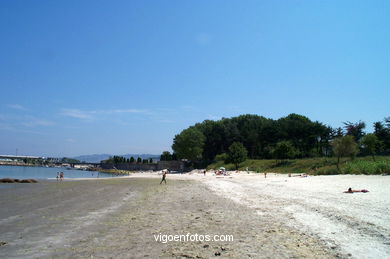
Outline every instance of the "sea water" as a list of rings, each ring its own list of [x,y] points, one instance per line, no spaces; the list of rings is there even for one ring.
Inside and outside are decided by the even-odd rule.
[[[39,167],[17,166],[0,166],[0,178],[4,178],[27,179],[55,179],[58,172],[63,172],[65,178],[94,178],[113,177],[113,175],[96,171],[87,171],[67,169],[62,167],[61,168],[55,167]]]

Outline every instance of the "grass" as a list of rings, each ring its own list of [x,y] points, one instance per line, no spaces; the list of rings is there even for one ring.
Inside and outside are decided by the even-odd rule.
[[[390,174],[390,162],[388,161],[368,161],[360,160],[358,161],[348,162],[344,168],[343,173],[348,174]]]
[[[314,175],[319,175],[348,174],[390,174],[390,156],[377,156],[375,163],[372,159],[372,157],[359,157],[352,160],[349,158],[342,158],[340,161],[340,168],[341,172],[338,171],[336,166],[337,162],[337,158],[331,157],[308,158],[304,159],[282,160],[284,161],[272,159],[256,160],[249,159],[241,163],[238,170],[246,170],[247,167],[251,171],[264,172],[287,173],[300,174],[304,173]],[[218,161],[206,167],[209,169],[217,169],[222,166],[229,170],[235,170],[235,166],[232,164],[226,164],[222,161]]]

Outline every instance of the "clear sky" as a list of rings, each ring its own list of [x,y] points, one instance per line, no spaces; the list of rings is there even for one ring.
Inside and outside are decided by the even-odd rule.
[[[294,112],[335,127],[342,126],[344,121],[365,121],[368,125],[367,132],[372,130],[372,123],[390,115],[390,1],[248,1],[193,1],[187,0],[169,1],[104,1],[88,0],[39,1],[1,0],[0,5],[0,154],[15,154],[17,148],[20,155],[68,156],[99,153],[123,154],[128,153],[147,153],[160,154],[164,150],[171,150],[173,136],[193,124],[208,119],[217,119],[245,114],[256,114],[276,119]]]

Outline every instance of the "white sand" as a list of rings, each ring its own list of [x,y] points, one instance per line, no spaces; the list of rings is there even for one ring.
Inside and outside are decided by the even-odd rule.
[[[289,177],[282,175],[268,174],[266,179],[261,175],[249,175],[242,173],[234,174],[232,178],[218,178],[206,177],[205,183],[218,194],[228,197],[235,201],[253,208],[257,210],[260,217],[284,217],[288,225],[298,228],[318,236],[334,249],[339,249],[342,253],[349,254],[356,258],[390,258],[390,176],[366,176],[358,175],[320,176],[303,178],[299,177]],[[342,193],[349,187],[356,189],[368,189],[370,193],[358,193],[348,194]],[[274,212],[276,206],[280,211]],[[272,215],[266,211],[274,213],[279,215]]]

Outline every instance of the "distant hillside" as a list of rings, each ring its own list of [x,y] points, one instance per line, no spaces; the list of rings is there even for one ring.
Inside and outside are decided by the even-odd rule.
[[[103,160],[105,160],[114,155],[110,154],[94,154],[90,155],[85,155],[73,157],[72,158],[82,161],[88,162],[91,163],[98,163]],[[140,157],[143,159],[147,159],[152,158],[159,161],[160,155],[148,154],[126,154],[124,155],[116,155],[118,156],[122,156],[127,158],[134,157],[136,160],[139,156]]]

